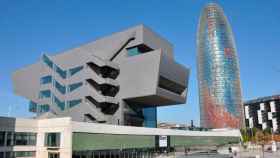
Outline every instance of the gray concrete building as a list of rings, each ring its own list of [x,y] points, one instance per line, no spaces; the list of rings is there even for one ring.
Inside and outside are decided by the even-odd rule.
[[[49,55],[49,53],[42,53],[41,57],[36,63],[22,68],[13,73],[12,77],[14,86],[15,93],[30,100],[30,111],[36,113],[37,118],[47,118],[70,117],[75,121],[103,123],[125,125],[155,127],[157,123],[156,117],[156,107],[161,106],[165,106],[185,103],[186,100],[189,70],[174,60],[173,47],[170,43],[143,25],[139,25],[128,29],[96,40],[78,47],[53,55]]]

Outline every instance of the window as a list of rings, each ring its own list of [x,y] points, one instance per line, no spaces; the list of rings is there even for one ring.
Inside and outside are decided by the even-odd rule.
[[[128,52],[128,56],[134,56],[139,54],[138,48],[136,47],[132,48],[131,48],[127,50]]]
[[[49,67],[54,70],[64,79],[66,79],[67,75],[67,71],[66,71],[62,69],[58,66],[53,63],[49,58],[50,57],[48,57],[44,54],[42,57],[42,61]]]
[[[16,134],[15,132],[14,139],[14,145],[34,145],[32,146],[36,145],[36,133],[31,133],[21,132],[17,132]]]
[[[32,112],[37,112],[37,104],[35,102],[31,101],[29,103],[29,111]]]
[[[40,84],[47,84],[52,82],[52,76],[48,75],[50,76],[45,76],[40,79]]]
[[[141,45],[137,45],[136,47],[132,47],[127,49],[128,55],[129,56],[133,56],[138,55],[144,53],[146,53],[153,50],[153,49],[143,44],[139,44]]]
[[[65,94],[66,92],[66,87],[59,83],[60,82],[55,81],[55,86],[58,91],[62,94]]]
[[[45,146],[52,147],[59,147],[60,145],[60,133],[46,133],[45,136]]]
[[[43,90],[39,92],[39,98],[41,99],[46,98],[50,98],[51,97],[51,93],[50,90]]]
[[[6,145],[9,146],[13,146],[14,145],[14,141],[13,143],[14,139],[13,141],[14,133],[12,132],[7,132],[7,136]]]
[[[58,74],[64,79],[66,79],[67,75],[67,71],[62,70],[61,68],[56,65],[55,64],[55,69]]]
[[[44,112],[48,112],[50,108],[49,109],[49,105],[45,104],[43,105],[39,105],[38,108],[38,112],[43,113]]]
[[[5,158],[14,158],[14,152],[9,152],[11,151],[5,153],[5,156],[6,154]]]
[[[74,100],[68,101],[68,104],[70,108],[75,106],[81,103],[82,101],[82,99],[78,99]]]
[[[53,102],[62,110],[66,109],[65,108],[65,102],[63,101],[61,101],[55,96],[54,95]]]
[[[147,127],[156,128],[157,124],[157,108],[155,107],[146,107],[148,108],[143,108],[142,112],[143,110],[144,122],[144,127]]]
[[[54,65],[52,61],[44,54],[43,53],[42,59],[44,63],[52,69],[53,69],[53,65]]]
[[[84,84],[81,82],[77,82],[79,83],[76,83],[69,85],[69,91],[71,92],[78,88],[82,86]]]
[[[15,151],[14,154],[15,157],[34,157],[35,155],[35,151]]]
[[[83,69],[83,66],[79,66],[74,68],[69,69],[70,76],[72,76]]]
[[[5,133],[6,132],[2,131],[0,133],[0,146],[4,146],[5,144]]]
[[[60,158],[60,157],[59,153],[49,153],[48,156],[48,158]]]

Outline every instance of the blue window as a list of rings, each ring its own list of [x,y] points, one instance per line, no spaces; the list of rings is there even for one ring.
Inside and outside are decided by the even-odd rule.
[[[63,79],[66,79],[67,75],[67,71],[66,71],[62,69],[56,65],[44,54],[43,53],[42,59],[44,63],[52,69],[56,71]]]
[[[65,102],[64,101],[60,101],[55,95],[53,98],[53,102],[62,110],[66,109],[65,108]]]
[[[42,113],[47,112],[50,110],[49,105],[45,104],[43,105],[39,105],[38,108],[38,112]]]
[[[140,54],[139,49],[138,51],[138,47],[133,47],[135,48],[130,48],[126,51],[128,51],[128,56],[134,56]]]
[[[69,70],[70,76],[72,76],[83,69],[83,66],[77,66],[79,67],[72,68]]]
[[[67,75],[67,71],[62,70],[61,68],[56,65],[54,66],[56,66],[55,69],[58,74],[64,79],[66,79]]]
[[[146,107],[148,108],[143,108],[144,123],[144,127],[148,127],[155,128],[157,127],[157,108],[155,107]]]
[[[55,81],[55,83],[54,83],[56,88],[60,93],[65,94],[66,92],[66,87],[59,83],[60,82]]]
[[[40,79],[40,84],[47,84],[52,82],[52,76],[48,75],[49,76],[45,76]]]
[[[82,99],[75,99],[77,100],[72,100],[68,101],[69,108],[73,107],[81,103],[82,101]]]
[[[53,69],[53,65],[54,65],[52,61],[44,54],[43,53],[42,59],[44,63],[52,69]]]
[[[79,83],[76,83],[69,85],[69,91],[71,92],[78,88],[82,86],[84,84],[81,82],[77,82]]]
[[[50,98],[51,97],[51,93],[50,90],[43,90],[39,92],[39,98],[42,98],[40,99],[45,98]]]
[[[32,101],[30,101],[29,104],[29,111],[32,112],[37,112],[37,103],[36,103]]]

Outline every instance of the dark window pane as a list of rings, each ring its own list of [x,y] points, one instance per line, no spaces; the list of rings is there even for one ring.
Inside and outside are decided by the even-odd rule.
[[[14,158],[14,153],[12,152],[8,152],[4,153],[6,154],[5,158]]]
[[[45,98],[50,98],[51,97],[51,93],[50,90],[43,90],[39,92],[39,98],[42,98],[40,99]]]
[[[15,157],[34,157],[35,155],[35,151],[15,151],[14,154]]]
[[[6,132],[2,131],[0,133],[0,146],[4,146],[5,142],[5,133]]]
[[[7,146],[13,146],[14,142],[13,144],[13,132],[8,132],[7,135],[7,141],[6,139],[7,143],[6,142]]]
[[[82,101],[82,99],[75,99],[77,100],[72,100],[68,102],[69,106],[69,108],[73,107],[81,103]]]
[[[47,84],[52,82],[52,76],[48,75],[50,76],[45,76],[40,79],[40,84]]]
[[[69,85],[69,91],[71,92],[78,88],[82,86],[84,84],[81,82],[77,82],[79,83],[76,83]]]
[[[60,145],[60,133],[46,133],[45,136],[45,146],[52,147],[59,147]]]
[[[44,54],[42,57],[43,62],[52,69],[53,67],[53,62]]]
[[[43,113],[44,112],[48,112],[50,108],[49,109],[49,105],[45,104],[43,105],[38,105],[38,112]]]
[[[53,102],[62,110],[66,109],[65,108],[65,102],[64,101],[60,101],[55,95],[53,98]]]
[[[83,66],[77,66],[79,67],[72,68],[69,70],[70,76],[72,76],[83,69]]]
[[[17,132],[16,134],[15,132],[14,139],[14,145],[34,145],[32,146],[36,145],[36,133],[31,133],[21,132]]]
[[[32,112],[37,112],[37,104],[35,102],[31,101],[29,103],[29,111]]]
[[[67,71],[63,70],[59,67],[56,65],[55,68],[57,73],[64,79],[66,79],[67,75]]]
[[[65,94],[66,92],[66,87],[59,83],[60,82],[55,81],[55,86],[56,88],[60,93]]]

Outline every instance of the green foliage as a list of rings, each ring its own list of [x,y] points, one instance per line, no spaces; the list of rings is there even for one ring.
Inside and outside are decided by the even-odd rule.
[[[271,135],[272,133],[272,132],[271,128],[267,128],[263,131],[265,135]]]
[[[240,129],[240,130],[242,137],[243,142],[247,142],[250,141],[250,136],[248,132],[248,129],[244,128]]]

